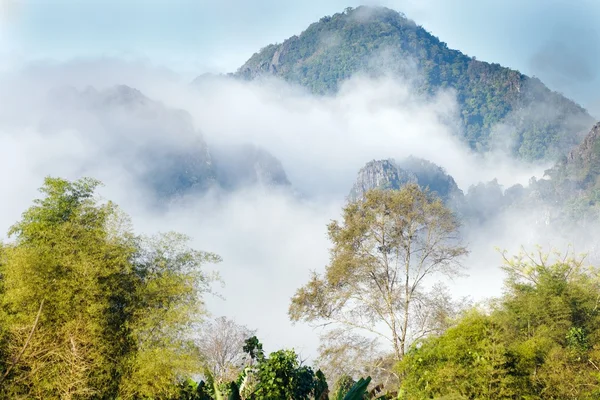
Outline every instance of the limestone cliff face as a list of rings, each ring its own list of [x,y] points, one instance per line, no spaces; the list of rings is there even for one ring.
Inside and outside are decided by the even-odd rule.
[[[358,173],[357,179],[348,197],[350,201],[362,200],[366,191],[373,189],[385,189],[396,190],[409,183],[417,183],[417,176],[410,172],[402,170],[397,166],[394,160],[389,159],[387,160],[374,160],[367,163]]]
[[[569,153],[567,157],[566,164],[569,173],[573,179],[580,181],[585,185],[594,185],[600,174],[600,123],[597,123],[591,130],[580,145]]]
[[[456,183],[453,177],[446,173],[443,168],[427,160],[411,156],[397,162],[397,164],[402,170],[409,171],[416,175],[418,184],[423,188],[435,193],[447,203],[453,203],[462,200],[464,195],[462,191]]]
[[[463,194],[452,177],[445,173],[444,169],[426,160],[413,157],[409,157],[400,161],[396,161],[391,159],[378,161],[374,160],[366,164],[359,172],[357,178],[349,196],[349,200],[354,201],[362,199],[366,191],[373,189],[384,189],[397,190],[410,183],[417,183],[422,189],[426,189],[434,193],[448,203],[463,199]]]

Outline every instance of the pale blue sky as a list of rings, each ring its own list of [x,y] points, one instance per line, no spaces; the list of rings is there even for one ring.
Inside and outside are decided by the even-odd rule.
[[[145,58],[186,74],[233,71],[258,49],[272,42],[278,42],[302,30],[320,17],[342,11],[345,7],[363,4],[380,4],[401,11],[454,48],[483,60],[497,62],[539,77],[550,86],[576,100],[596,114],[600,114],[600,79],[597,75],[600,53],[600,2],[589,0],[453,0],[382,0],[378,1],[330,0],[103,0],[0,0],[2,12],[0,50],[14,58],[68,60],[76,57],[121,56]]]

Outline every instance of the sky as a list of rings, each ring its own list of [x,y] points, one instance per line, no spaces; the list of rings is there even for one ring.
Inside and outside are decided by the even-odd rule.
[[[294,347],[313,355],[317,344],[316,333],[305,325],[290,325],[286,312],[290,296],[308,278],[310,270],[322,270],[328,261],[327,222],[337,217],[358,171],[368,160],[416,155],[445,167],[465,192],[471,184],[496,178],[506,187],[540,175],[547,165],[524,165],[498,155],[477,156],[456,140],[456,125],[449,123],[457,114],[457,102],[451,93],[442,91],[428,100],[415,95],[407,82],[391,80],[372,81],[357,77],[347,82],[336,97],[318,98],[276,81],[259,84],[221,81],[209,82],[207,87],[192,90],[187,83],[203,72],[232,72],[261,47],[301,32],[310,22],[358,4],[352,1],[198,0],[0,0],[0,147],[0,160],[8,173],[0,174],[0,187],[12,195],[4,198],[0,214],[0,231],[5,231],[31,201],[46,174],[72,179],[87,174],[106,182],[101,194],[121,205],[141,232],[175,230],[190,234],[193,246],[220,254],[224,260],[219,267],[226,285],[219,290],[226,299],[209,299],[211,312],[232,317],[258,331],[270,348]],[[511,1],[383,0],[379,3],[403,12],[453,47],[483,60],[501,63],[538,77],[600,115],[595,93],[600,85],[596,72],[600,6],[590,1]],[[281,161],[295,189],[310,196],[305,200],[289,193],[254,188],[225,197],[193,198],[173,205],[167,213],[156,213],[144,203],[147,194],[112,150],[129,144],[134,152],[156,144],[156,136],[147,135],[148,122],[134,113],[95,112],[48,101],[48,89],[70,83],[81,89],[90,84],[100,89],[119,83],[129,84],[166,106],[186,110],[196,130],[210,145],[249,142],[265,148]],[[478,297],[498,293],[502,280],[496,246],[513,250],[522,244],[541,242],[531,215],[501,215],[494,224],[469,233],[466,239],[473,251],[467,263],[469,275],[454,287]],[[166,120],[157,134],[165,145],[188,140]]]
[[[323,16],[342,11],[345,7],[366,4],[384,5],[406,14],[449,45],[479,59],[502,64],[539,77],[554,90],[559,90],[583,105],[594,114],[600,114],[600,102],[596,95],[600,86],[596,65],[600,59],[600,3],[592,0],[538,0],[520,1],[460,0],[456,1],[436,0],[316,0],[290,1],[258,0],[254,1],[234,0],[0,0],[3,28],[0,32],[0,54],[4,53],[8,60],[67,60],[75,58],[114,56],[144,60],[169,68],[190,78],[204,72],[231,72],[262,47],[297,34]]]

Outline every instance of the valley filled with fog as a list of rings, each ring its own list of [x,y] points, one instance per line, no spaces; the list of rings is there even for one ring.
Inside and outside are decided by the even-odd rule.
[[[100,195],[115,202],[130,216],[137,232],[176,231],[189,235],[195,247],[222,255],[224,261],[216,267],[224,283],[215,291],[223,297],[207,297],[210,313],[229,316],[258,330],[270,346],[291,346],[311,357],[319,332],[304,324],[290,325],[287,314],[289,299],[312,270],[322,271],[329,259],[326,224],[338,218],[359,171],[368,161],[413,156],[426,159],[443,168],[466,194],[471,186],[496,179],[504,189],[517,184],[527,186],[531,177],[542,178],[550,163],[519,161],[502,151],[476,153],[462,142],[455,93],[449,89],[428,97],[418,94],[410,80],[386,76],[374,79],[359,74],[344,83],[338,94],[327,96],[312,95],[302,88],[274,78],[251,83],[220,76],[209,76],[192,83],[152,67],[113,60],[99,60],[51,65],[37,65],[4,73],[0,82],[4,106],[0,113],[0,157],[11,172],[0,177],[6,195],[0,221],[6,230],[34,198],[45,175],[73,179],[88,175],[104,182]],[[530,250],[536,245],[565,251],[576,243],[575,252],[587,252],[579,232],[560,234],[547,232],[543,210],[500,210],[483,223],[463,226],[463,235],[471,253],[464,261],[467,275],[446,283],[456,297],[467,296],[475,302],[500,293],[503,278],[499,248],[514,253],[522,246]]]

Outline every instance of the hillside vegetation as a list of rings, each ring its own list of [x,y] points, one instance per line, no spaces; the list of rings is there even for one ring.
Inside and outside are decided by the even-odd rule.
[[[293,36],[280,44],[271,44],[252,56],[234,75],[246,79],[253,79],[265,75],[273,75],[303,86],[318,94],[334,94],[344,81],[360,71],[375,77],[387,73],[414,79],[417,89],[427,95],[442,89],[454,89],[460,108],[460,118],[464,131],[464,138],[473,149],[485,151],[498,146],[507,147],[518,157],[530,160],[554,158],[567,152],[578,143],[594,121],[584,109],[572,101],[549,89],[539,80],[502,66],[477,60],[449,47],[442,41],[402,14],[386,8],[360,7],[325,17],[311,25],[298,36]]]

